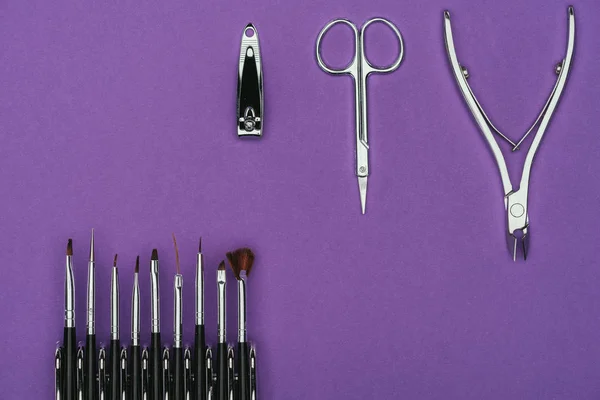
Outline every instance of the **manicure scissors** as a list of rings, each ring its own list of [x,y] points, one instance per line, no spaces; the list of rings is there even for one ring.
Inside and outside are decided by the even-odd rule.
[[[403,38],[397,27],[388,20],[383,18],[371,18],[359,29],[351,21],[344,19],[337,19],[330,22],[322,29],[317,38],[316,49],[317,64],[326,72],[333,75],[349,75],[353,77],[355,88],[356,147],[356,174],[358,178],[362,214],[365,214],[366,206],[367,180],[369,175],[368,145],[367,102],[366,87],[367,77],[372,73],[390,73],[398,68],[403,58],[404,49]],[[371,64],[365,55],[364,37],[367,27],[376,22],[384,23],[394,32],[399,42],[399,53],[397,58],[391,65],[384,67],[378,67]],[[336,69],[326,65],[321,56],[321,44],[324,34],[337,24],[344,24],[350,27],[354,34],[354,56],[349,65],[341,69]]]
[[[575,42],[575,19],[573,7],[569,7],[567,12],[568,16],[568,23],[567,48],[565,56],[554,68],[558,78],[542,110],[533,124],[518,141],[513,141],[497,129],[486,114],[467,81],[469,75],[466,68],[459,63],[453,38],[449,11],[444,12],[444,26],[446,50],[453,73],[464,98],[468,106],[491,149],[499,170],[503,187],[505,208],[507,215],[507,242],[511,256],[515,262],[520,252],[525,260],[528,254],[529,240],[528,191],[530,177],[533,160],[552,115],[556,108],[566,83],[572,62]],[[504,156],[494,136],[496,134],[511,145],[512,151],[516,151],[526,138],[536,127],[538,127],[526,156],[519,185],[516,189],[512,185]]]

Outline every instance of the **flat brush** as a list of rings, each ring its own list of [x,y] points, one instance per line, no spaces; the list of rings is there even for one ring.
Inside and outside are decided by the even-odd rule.
[[[140,341],[140,303],[139,280],[139,256],[137,256],[136,261],[134,275],[134,280],[132,292],[131,313],[131,343],[129,360],[130,358],[130,383],[128,387],[130,400],[142,400],[142,365]]]
[[[110,306],[111,324],[110,357],[109,361],[110,369],[110,400],[120,400],[121,392],[121,365],[120,356],[121,350],[119,328],[119,287],[117,261],[117,255],[115,255],[113,265],[111,279],[111,297]]]
[[[215,387],[216,385],[215,396],[216,400],[228,400],[229,395],[228,368],[228,348],[226,338],[226,274],[224,261],[220,262],[217,273],[218,297],[218,332],[217,357],[216,361],[217,365],[216,378]]]
[[[194,352],[194,365],[193,374],[195,379],[194,390],[195,400],[207,400],[208,388],[206,364],[206,345],[204,315],[204,267],[202,249],[202,240],[200,237],[196,263],[195,300],[195,329]]]
[[[247,341],[246,312],[246,280],[252,269],[255,256],[251,249],[247,248],[242,248],[226,254],[234,275],[237,279],[238,297],[238,345],[236,358],[238,378],[236,391],[238,395],[239,400],[251,400],[249,346]]]
[[[162,351],[160,328],[160,309],[159,286],[159,265],[157,249],[153,249],[151,259],[151,269],[150,273],[151,281],[151,335],[150,358],[150,400],[163,400],[163,374]]]
[[[176,259],[176,273],[174,279],[174,326],[173,330],[174,334],[173,355],[173,390],[174,400],[185,400],[185,389],[184,378],[185,374],[184,367],[182,340],[182,292],[183,278],[181,274],[178,248],[174,233],[173,237]]]
[[[63,375],[63,388],[62,393],[64,400],[76,400],[76,354],[77,350],[75,322],[75,287],[73,271],[73,256],[72,239],[69,238],[66,253],[66,268],[65,291],[65,319],[63,343],[64,357],[64,369],[61,374]]]
[[[85,381],[84,387],[85,393],[86,400],[96,400],[98,397],[97,372],[97,366],[96,362],[97,358],[95,326],[95,261],[94,238],[94,230],[92,229],[90,244],[90,250],[88,266],[87,296],[86,323],[85,367],[84,377]]]

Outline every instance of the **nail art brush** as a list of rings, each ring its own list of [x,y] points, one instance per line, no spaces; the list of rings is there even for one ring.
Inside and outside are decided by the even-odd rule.
[[[217,356],[216,395],[216,400],[228,400],[228,391],[229,387],[228,378],[228,347],[226,339],[226,274],[224,261],[220,262],[217,273],[218,297],[218,333]]]
[[[194,352],[194,365],[195,391],[194,389],[195,400],[207,400],[207,395],[208,387],[206,367],[206,343],[205,334],[204,311],[204,269],[202,249],[202,240],[200,237],[196,263],[195,300],[195,329]]]
[[[151,269],[150,273],[151,281],[151,336],[150,359],[150,400],[163,400],[163,374],[162,351],[160,328],[160,308],[159,285],[159,265],[157,249],[153,249],[151,259]]]
[[[90,244],[90,250],[88,266],[87,299],[87,307],[86,314],[87,318],[86,325],[87,332],[86,335],[85,358],[85,394],[87,400],[96,400],[98,396],[97,375],[97,357],[96,346],[95,323],[95,260],[94,237],[94,230],[92,229]]]
[[[249,346],[247,341],[246,314],[246,280],[252,269],[255,256],[251,249],[247,248],[242,248],[228,253],[226,255],[234,275],[237,279],[238,297],[238,342],[236,359],[237,363],[238,380],[237,384],[238,400],[250,400],[250,373]]]
[[[119,323],[119,287],[117,261],[117,255],[115,255],[113,265],[111,279],[111,297],[110,304],[111,326],[110,355],[110,390],[111,400],[119,400],[121,395],[120,391],[121,387],[121,383],[120,378],[121,374],[120,357],[121,348],[120,344]]]
[[[130,373],[131,375],[129,388],[129,396],[130,400],[142,400],[142,365],[140,341],[140,303],[139,280],[139,256],[137,256],[136,260],[132,293],[131,318],[131,335],[130,358]]]
[[[182,334],[182,292],[183,278],[180,269],[180,263],[178,249],[175,236],[173,233],[173,239],[176,258],[176,273],[174,279],[174,326],[173,330],[174,334],[173,351],[173,390],[174,400],[184,400],[185,393],[184,390],[184,368]]]
[[[73,271],[73,256],[72,239],[69,238],[66,253],[66,268],[65,291],[65,319],[63,345],[64,355],[64,384],[62,392],[65,400],[76,400],[76,350],[77,352],[75,321],[75,287]]]

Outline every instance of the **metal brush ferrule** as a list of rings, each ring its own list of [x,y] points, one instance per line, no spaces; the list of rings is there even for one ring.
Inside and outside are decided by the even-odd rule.
[[[91,260],[88,264],[87,298],[86,321],[87,334],[91,335],[95,334],[95,262]]]
[[[113,267],[112,271],[111,280],[111,299],[110,304],[111,326],[111,340],[119,340],[119,290],[118,271],[118,267]]]
[[[174,348],[182,348],[182,329],[183,331],[182,322],[182,292],[183,278],[181,274],[176,274],[174,280],[174,342]]]
[[[151,332],[156,333],[160,332],[160,308],[159,285],[159,267],[158,260],[151,260]]]
[[[218,295],[218,343],[226,343],[226,275],[225,270],[218,270],[217,273]]]
[[[90,252],[88,266],[87,296],[86,313],[86,327],[88,335],[95,335],[95,263],[94,240],[94,232],[92,229],[92,234],[90,242]]]
[[[131,319],[131,334],[132,346],[140,346],[140,299],[138,273],[134,273],[134,280],[132,294]]]
[[[66,268],[65,291],[65,327],[70,328],[75,328],[75,285],[74,280],[73,269],[72,256],[68,255],[66,257]]]
[[[197,254],[196,273],[196,278],[195,287],[196,291],[195,296],[195,325],[204,325],[204,271],[203,256],[202,252]]]
[[[247,341],[246,334],[246,283],[244,278],[237,280],[238,284],[238,342],[242,343]]]

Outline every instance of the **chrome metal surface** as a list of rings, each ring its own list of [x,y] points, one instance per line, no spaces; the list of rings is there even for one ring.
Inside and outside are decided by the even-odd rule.
[[[449,11],[444,12],[444,27],[446,48],[452,71],[464,98],[474,118],[489,146],[496,161],[500,174],[504,192],[504,200],[507,217],[507,243],[512,259],[516,260],[520,253],[526,260],[529,250],[529,230],[530,226],[528,210],[528,195],[530,175],[533,161],[550,120],[555,110],[565,86],[572,62],[575,43],[575,19],[573,7],[568,7],[568,25],[567,48],[564,59],[559,63],[560,67],[555,69],[558,75],[557,80],[542,110],[531,127],[516,143],[500,132],[493,124],[477,99],[467,81],[468,74],[463,73],[464,68],[460,63],[456,52]],[[499,146],[494,137],[494,132],[510,144],[513,151],[517,150],[522,143],[537,126],[537,130],[525,158],[520,181],[518,187],[514,187],[511,181],[505,159]]]
[[[371,18],[360,29],[353,23],[346,19],[337,19],[330,22],[322,29],[317,38],[316,47],[316,56],[318,65],[327,73],[335,75],[351,75],[354,81],[355,91],[355,119],[356,141],[356,175],[359,179],[359,190],[361,202],[361,211],[364,215],[366,208],[367,179],[369,175],[368,113],[367,100],[367,77],[373,73],[389,73],[395,71],[401,63],[404,55],[404,45],[403,38],[398,28],[389,20],[382,18]],[[399,41],[399,55],[393,63],[385,67],[376,67],[366,58],[364,40],[366,30],[372,23],[383,23],[393,31]],[[321,50],[322,37],[336,24],[344,24],[352,29],[354,37],[354,57],[347,67],[340,69],[336,69],[327,65],[322,59]]]

